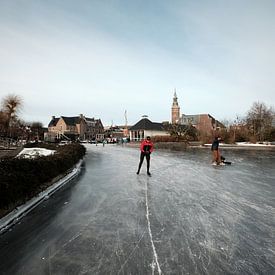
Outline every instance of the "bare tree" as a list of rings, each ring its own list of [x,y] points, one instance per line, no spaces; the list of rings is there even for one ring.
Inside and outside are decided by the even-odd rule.
[[[44,139],[43,138],[43,124],[40,122],[32,122],[31,126],[30,127],[32,134],[33,138],[36,140]]]
[[[7,117],[5,113],[4,112],[0,110],[0,135],[3,135],[5,132],[7,127],[6,126],[7,121]]]
[[[15,123],[18,117],[18,114],[23,105],[23,101],[20,97],[16,95],[10,94],[5,97],[2,102],[2,113],[5,114],[1,117],[5,118],[3,120],[3,124],[5,131],[6,134],[8,134],[8,131],[13,122],[14,123]]]
[[[247,125],[249,128],[251,132],[256,138],[257,140],[262,141],[266,138],[267,138],[271,131],[272,127],[272,121],[274,114],[274,109],[271,107],[267,107],[264,103],[258,102],[254,102],[251,108],[248,112],[246,118]]]
[[[173,124],[169,124],[167,128],[171,136],[175,137],[177,141],[183,140],[186,141],[193,140],[197,140],[197,131],[191,124],[187,125]]]

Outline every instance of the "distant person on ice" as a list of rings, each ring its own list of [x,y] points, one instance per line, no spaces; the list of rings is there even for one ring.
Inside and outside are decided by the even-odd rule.
[[[150,168],[150,154],[152,153],[153,149],[153,142],[152,144],[150,136],[147,136],[147,138],[141,142],[140,147],[141,154],[140,155],[140,160],[137,173],[138,175],[140,172],[140,171],[144,158],[145,157],[146,157],[147,165],[147,175],[151,176],[151,174],[149,170]]]
[[[219,143],[221,140],[221,138],[217,136],[216,136],[213,142],[211,147],[212,155],[212,161],[214,165],[216,163],[218,166],[221,162],[221,155],[219,149]]]

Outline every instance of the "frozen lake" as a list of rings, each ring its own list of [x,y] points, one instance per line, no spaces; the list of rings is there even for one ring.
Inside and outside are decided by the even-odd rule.
[[[220,167],[211,165],[211,149],[190,149],[184,152],[173,152],[157,151],[152,154],[151,163],[151,177],[146,176],[145,161],[140,175],[136,175],[139,158],[139,149],[110,145],[87,145],[87,154],[83,171],[79,178],[59,191],[24,218],[8,232],[0,236],[0,274],[212,274],[275,274],[275,151],[261,150],[238,150],[224,149],[222,153],[233,165]]]

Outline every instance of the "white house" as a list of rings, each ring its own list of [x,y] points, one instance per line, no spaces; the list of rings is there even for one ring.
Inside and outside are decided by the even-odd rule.
[[[153,122],[146,118],[143,118],[134,125],[129,129],[130,133],[130,140],[133,141],[138,141],[142,140],[148,136],[154,137],[155,136],[167,136],[171,135],[169,133],[165,128],[164,124],[162,123]]]

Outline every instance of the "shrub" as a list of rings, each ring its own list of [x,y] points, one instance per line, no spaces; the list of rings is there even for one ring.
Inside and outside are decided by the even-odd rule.
[[[179,141],[179,137],[173,136],[154,136],[153,135],[152,140],[154,143],[161,142],[177,142]]]
[[[187,148],[187,142],[157,142],[159,143],[155,143],[155,149],[166,149],[174,151],[179,151],[186,150]]]
[[[0,208],[8,208],[12,205],[19,205],[39,193],[45,188],[45,184],[51,182],[56,177],[67,172],[70,169],[85,155],[86,149],[85,147],[79,144],[70,144],[68,145],[51,147],[51,149],[55,149],[57,151],[54,155],[38,157],[34,159],[14,158],[4,158],[0,160]]]

